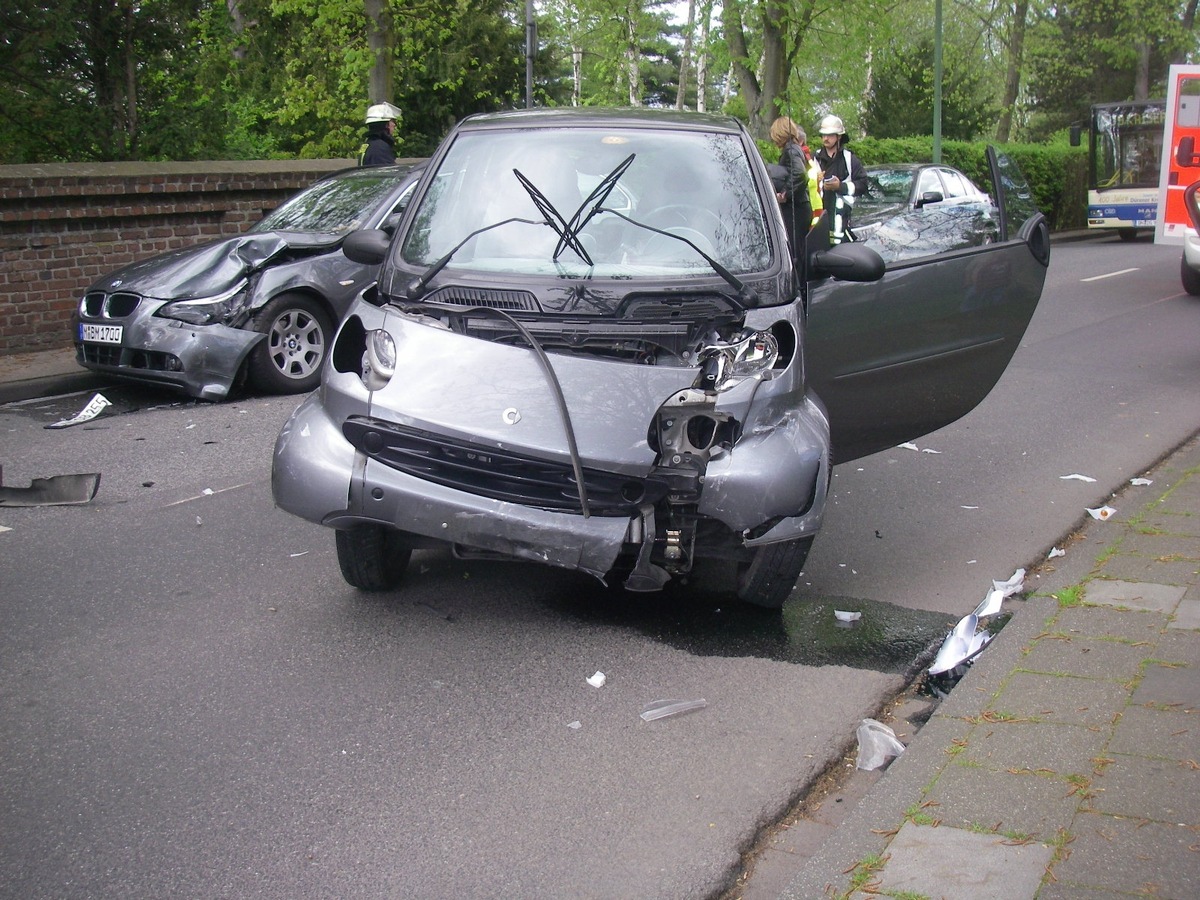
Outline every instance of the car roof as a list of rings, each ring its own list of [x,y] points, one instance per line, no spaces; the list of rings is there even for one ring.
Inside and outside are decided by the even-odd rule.
[[[730,116],[669,109],[584,107],[580,108],[543,108],[485,113],[469,116],[460,123],[459,130],[522,127],[558,127],[603,125],[629,127],[666,126],[678,130],[715,131],[740,134],[744,129],[740,121]]]

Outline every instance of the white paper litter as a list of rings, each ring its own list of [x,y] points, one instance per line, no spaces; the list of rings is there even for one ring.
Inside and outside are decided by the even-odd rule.
[[[595,688],[599,688],[604,686],[606,682],[606,677],[604,673],[600,671],[598,671],[586,679],[588,684]]]
[[[1049,553],[1047,558],[1052,559],[1057,557],[1061,557],[1066,555],[1065,551],[1054,546]]]
[[[1107,505],[1097,508],[1087,508],[1087,512],[1095,519],[1103,521],[1108,519],[1118,511]]]
[[[573,730],[578,730],[582,727],[582,723],[577,720],[568,724],[567,727]]]
[[[931,454],[939,455],[943,452],[941,451],[929,448],[923,448],[920,452]]]
[[[913,443],[909,442],[905,442],[898,445],[898,449],[906,449],[916,451],[920,449]]]
[[[1060,476],[1060,480],[1077,480],[1088,483],[1094,483],[1097,479],[1081,474],[1076,473],[1064,476]]]
[[[85,407],[74,417],[45,425],[46,429],[56,429],[63,428],[89,421],[97,416],[107,407],[112,405],[110,401],[98,392],[91,399]]]
[[[888,726],[873,719],[863,719],[857,730],[857,736],[859,747],[856,763],[856,768],[864,770],[873,770],[881,767],[888,757],[897,757],[904,752],[905,746],[897,739],[893,730]]]
[[[853,622],[861,619],[862,613],[849,611],[835,610],[835,617],[838,621],[845,622]]]
[[[1024,577],[1026,573],[1024,568],[1018,568],[1008,580],[1001,582],[993,580],[993,588],[998,591],[1002,591],[1005,598],[1019,592],[1023,586]]]
[[[1136,486],[1144,486],[1153,485],[1153,480],[1141,477],[1130,479],[1130,484]]]

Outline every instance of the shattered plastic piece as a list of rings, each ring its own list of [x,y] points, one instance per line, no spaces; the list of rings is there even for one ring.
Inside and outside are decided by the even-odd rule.
[[[838,621],[843,622],[854,622],[861,619],[862,613],[849,611],[835,610],[835,616]]]
[[[1087,512],[1095,519],[1103,521],[1109,519],[1117,510],[1107,505],[1097,508],[1087,508]]]
[[[888,726],[873,719],[863,719],[857,730],[857,736],[859,747],[856,763],[856,768],[869,771],[881,767],[889,757],[897,757],[904,752],[905,746],[897,739],[893,730]]]
[[[1061,557],[1066,555],[1065,551],[1054,546],[1049,553],[1047,558],[1052,559],[1057,557]]]
[[[941,451],[929,448],[924,448],[920,451],[923,453],[940,455],[943,452]]]
[[[906,442],[898,445],[898,449],[907,449],[915,451],[920,449],[914,443]]]
[[[604,673],[600,671],[598,671],[586,679],[588,684],[595,688],[601,688],[606,682],[606,677]]]
[[[204,495],[213,495],[214,491],[210,488],[205,488],[201,493]]]
[[[946,637],[933,663],[928,670],[930,675],[938,675],[952,670],[972,660],[992,638],[991,632],[979,629],[980,620],[999,613],[1004,599],[1022,590],[1025,576],[1025,568],[1018,568],[1012,577],[1003,582],[993,580],[993,587],[973,612],[961,619]]]
[[[582,725],[580,721],[576,720],[568,724],[567,727],[573,730],[577,730],[581,729]]]
[[[1130,479],[1130,484],[1136,486],[1147,486],[1153,484],[1153,480],[1141,477]]]
[[[98,392],[91,399],[85,407],[74,417],[45,425],[45,429],[58,429],[80,424],[95,418],[107,407],[112,405],[110,401]]]
[[[640,714],[641,718],[647,722],[700,709],[707,706],[707,701],[702,698],[694,700],[675,700],[671,699],[654,701],[646,705]]]
[[[101,475],[98,473],[59,475],[46,478],[33,478],[29,487],[0,487],[0,507],[33,507],[57,505],[79,505],[88,503],[96,496]],[[0,470],[0,486],[4,482]]]
[[[1076,473],[1065,476],[1060,476],[1060,480],[1077,480],[1089,483],[1094,483],[1097,479],[1081,474]]]
[[[290,558],[295,558],[303,556],[309,553],[309,550],[302,551],[296,552],[289,554]]]

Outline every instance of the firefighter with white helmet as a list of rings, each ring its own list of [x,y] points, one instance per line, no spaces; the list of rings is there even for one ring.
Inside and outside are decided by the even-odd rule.
[[[394,137],[401,110],[387,101],[369,106],[366,113],[367,139],[360,156],[360,165],[366,166],[379,165],[387,165],[395,163],[396,157],[394,146]]]
[[[850,237],[850,212],[856,198],[868,188],[868,179],[861,161],[846,145],[849,141],[842,119],[835,115],[825,115],[817,126],[821,137],[822,148],[814,155],[824,174],[822,185],[824,208],[829,216],[830,238],[832,243],[837,244]]]

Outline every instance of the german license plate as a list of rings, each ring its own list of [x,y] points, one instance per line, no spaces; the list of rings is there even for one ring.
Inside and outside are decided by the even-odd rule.
[[[119,325],[105,325],[90,323],[80,323],[80,340],[86,342],[112,344],[120,344],[122,340],[123,327]]]

